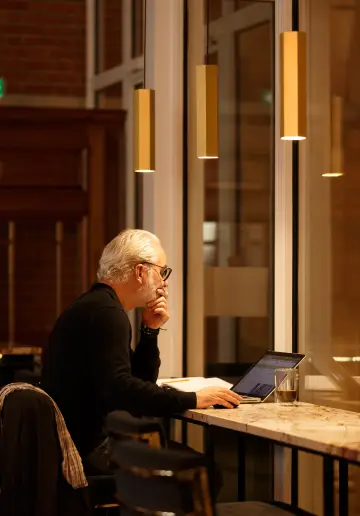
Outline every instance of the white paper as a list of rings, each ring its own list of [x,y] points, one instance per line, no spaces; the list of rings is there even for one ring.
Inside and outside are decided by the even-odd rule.
[[[182,391],[189,392],[196,392],[206,387],[215,386],[219,387],[223,387],[229,389],[232,387],[232,384],[225,381],[219,378],[190,377],[188,378],[175,378],[159,379],[157,383],[159,386],[163,385],[167,385],[171,387]]]

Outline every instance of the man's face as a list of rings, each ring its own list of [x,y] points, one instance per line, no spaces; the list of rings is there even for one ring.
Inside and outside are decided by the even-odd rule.
[[[142,288],[142,297],[145,303],[149,302],[156,299],[159,295],[157,293],[157,289],[167,286],[168,282],[162,279],[161,274],[163,268],[167,266],[167,258],[165,253],[163,249],[159,247],[155,256],[156,259],[152,262],[155,265],[149,265],[147,270],[145,283]]]

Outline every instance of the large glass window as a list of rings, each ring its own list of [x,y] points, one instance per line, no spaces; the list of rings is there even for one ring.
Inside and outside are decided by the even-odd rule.
[[[302,377],[304,381],[302,399],[312,402],[360,412],[360,202],[360,71],[359,64],[360,42],[360,0],[309,0],[303,3],[307,8],[306,28],[308,33],[309,109],[308,113],[309,129],[308,139],[302,148],[302,164],[300,176],[300,297],[300,343],[308,358]],[[358,495],[360,484],[359,469],[350,469],[350,514],[360,514],[360,499]],[[308,485],[308,491],[316,499],[313,486]]]
[[[124,101],[123,103],[122,84],[120,81],[119,83],[112,84],[112,85],[99,91],[96,98],[97,100],[97,107],[101,109],[108,109],[112,110],[119,109],[123,109]]]
[[[207,5],[209,7],[209,11],[208,16],[209,14],[209,20],[212,21],[219,19],[222,15],[223,5],[222,7],[223,0],[204,0],[206,4],[204,9],[207,9]]]
[[[123,27],[122,16],[122,3],[117,0],[97,0],[96,19],[97,30],[98,48],[96,63],[96,73],[100,73],[104,71],[112,68],[122,63],[123,59],[122,50],[122,31]]]
[[[142,179],[141,174],[134,176],[132,163],[133,129],[132,123],[133,113],[133,88],[141,87],[144,73],[143,60],[145,21],[144,0],[95,0],[95,13],[89,13],[88,20],[95,16],[95,37],[92,43],[95,61],[95,73],[91,80],[91,90],[87,100],[90,105],[103,110],[123,110],[127,112],[124,140],[120,151],[123,161],[124,168],[121,173],[126,173],[126,220],[128,226],[141,227],[143,222],[142,209]]]
[[[131,8],[132,8],[131,19],[132,17],[132,33],[131,50],[131,54],[132,58],[140,57],[143,53],[144,37],[144,0],[133,0]]]
[[[274,156],[274,121],[273,114],[274,82],[274,2],[237,2],[236,6],[229,2],[226,9],[220,10],[216,2],[212,2],[209,31],[210,41],[210,51],[209,62],[219,65],[219,160],[206,160],[204,167],[204,199],[203,258],[205,277],[204,291],[205,307],[205,374],[220,376],[237,376],[242,370],[261,356],[265,350],[272,348],[272,232]]]

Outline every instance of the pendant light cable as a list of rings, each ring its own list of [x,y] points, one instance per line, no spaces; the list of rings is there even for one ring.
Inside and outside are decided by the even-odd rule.
[[[146,46],[147,26],[147,0],[144,0],[143,4],[144,6],[144,12],[143,19],[144,17],[143,32],[143,62],[144,60],[143,73],[144,77],[143,78],[143,86],[145,90],[146,88]]]
[[[210,18],[210,0],[206,0],[206,11],[205,15],[206,27],[206,47],[205,64],[208,65],[209,63],[209,44],[210,36],[209,38]]]
[[[210,0],[204,0],[203,5],[203,49],[203,64],[196,66],[196,107],[197,141],[197,155],[199,159],[217,159],[219,154],[218,149],[218,68],[217,64],[211,64],[210,53],[210,22],[211,16],[210,5]]]
[[[142,28],[143,42],[143,75],[141,87],[134,90],[134,171],[144,173],[155,172],[155,90],[146,87],[148,81],[146,80],[147,68],[146,54],[147,48],[147,32],[146,28],[147,24],[147,0],[142,0],[143,14],[142,18],[143,20]]]

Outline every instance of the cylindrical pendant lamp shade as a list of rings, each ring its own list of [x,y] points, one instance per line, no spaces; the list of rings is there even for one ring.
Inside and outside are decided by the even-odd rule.
[[[329,172],[322,174],[325,177],[339,177],[344,174],[343,167],[343,139],[342,135],[343,113],[343,98],[335,95],[332,99],[331,112],[331,162],[330,164],[331,168]]]
[[[198,65],[196,71],[196,94],[197,116],[197,156],[201,159],[211,159],[218,158],[218,69],[217,65]]]
[[[150,89],[136,89],[134,92],[134,166],[135,172],[139,172],[146,173],[155,171],[155,91]]]
[[[281,78],[281,139],[286,140],[302,140],[306,138],[307,130],[307,104],[306,99],[307,95],[306,88],[306,36],[304,32],[289,31],[280,34]]]

